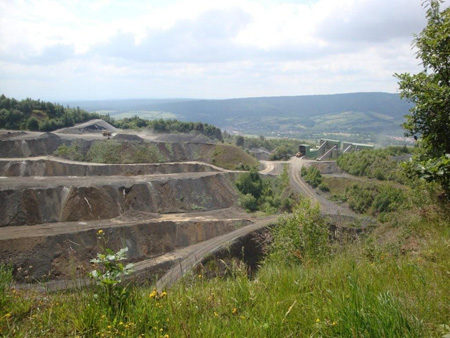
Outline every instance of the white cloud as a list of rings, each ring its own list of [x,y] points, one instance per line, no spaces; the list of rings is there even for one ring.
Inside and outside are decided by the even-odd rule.
[[[158,1],[80,0],[76,1],[28,0],[28,1],[0,1],[0,92],[17,97],[34,96],[59,98],[146,97],[188,97],[229,97],[271,95],[292,95],[357,91],[396,91],[396,80],[391,76],[395,72],[415,72],[418,68],[410,44],[413,33],[418,33],[426,23],[424,9],[420,6],[421,0],[374,0],[260,1],[242,0],[218,1],[204,0]]]

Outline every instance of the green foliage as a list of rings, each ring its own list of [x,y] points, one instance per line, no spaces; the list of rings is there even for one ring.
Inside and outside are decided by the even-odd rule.
[[[77,161],[82,161],[84,160],[84,156],[80,149],[80,148],[76,143],[70,144],[72,145],[61,144],[55,152],[55,155],[63,158],[72,160]]]
[[[270,248],[269,260],[281,264],[289,264],[306,260],[321,261],[330,253],[328,227],[324,219],[320,214],[320,210],[318,205],[312,206],[310,199],[301,199],[299,203],[295,206],[292,214],[281,219],[278,225],[272,230],[273,242]]]
[[[161,119],[149,120],[141,118],[136,115],[134,117],[121,119],[116,121],[110,121],[115,127],[125,129],[135,129],[150,128],[159,133],[191,133],[204,135],[212,139],[222,141],[223,139],[222,133],[220,129],[208,123],[196,122],[184,122],[173,119]]]
[[[290,212],[293,206],[295,197],[289,190],[289,182],[288,167],[285,166],[282,173],[279,178],[266,178],[262,179],[258,172],[254,169],[248,172],[240,174],[235,184],[240,194],[238,202],[240,206],[250,212],[260,210],[268,214],[273,214],[279,211],[286,212]]]
[[[240,197],[238,202],[241,207],[246,210],[252,212],[258,210],[258,201],[252,194],[248,193],[246,194],[242,194]]]
[[[119,317],[123,315],[129,294],[126,286],[120,285],[123,277],[131,273],[134,265],[132,264],[123,265],[121,261],[126,260],[127,247],[123,248],[115,253],[110,249],[106,247],[107,240],[103,231],[100,229],[97,233],[98,237],[99,245],[101,252],[97,254],[97,258],[91,259],[91,261],[94,265],[95,269],[88,274],[96,283],[98,287],[96,291],[96,295],[95,299],[99,302],[99,305],[106,308],[108,316],[112,319]]]
[[[26,129],[34,131],[52,131],[60,128],[72,126],[76,123],[86,122],[91,119],[96,119],[101,118],[110,122],[109,116],[103,116],[96,113],[89,113],[79,108],[71,108],[56,104],[28,98],[20,101],[8,98],[4,95],[0,95],[0,128],[11,129]]]
[[[305,181],[313,187],[315,188],[322,184],[322,176],[320,172],[316,167],[312,166],[307,167],[303,166],[302,165],[301,171],[301,175]],[[323,189],[323,184],[322,187]]]
[[[346,153],[339,157],[336,162],[339,167],[350,174],[358,176],[366,176],[370,178],[375,178],[381,180],[393,180],[403,184],[407,181],[400,164],[393,159],[393,156],[409,153],[409,149],[405,147],[387,147],[389,148],[370,150],[369,149],[356,152]]]
[[[239,192],[245,195],[249,194],[257,200],[259,199],[262,193],[263,189],[263,183],[257,171],[253,170],[252,171],[240,174],[238,178],[235,183],[237,188]]]
[[[373,186],[365,186],[355,183],[346,188],[345,195],[345,199],[349,205],[352,210],[358,213],[363,213],[367,212],[370,207],[371,206],[377,192],[376,188]]]
[[[374,200],[372,206],[374,212],[383,213],[396,211],[403,207],[406,207],[407,199],[406,195],[404,191],[400,189],[387,186],[382,186],[379,191]]]
[[[420,138],[419,145],[421,149],[420,154],[413,159],[416,164],[416,175],[430,181],[438,182],[447,193],[447,197],[450,198],[450,166],[445,157],[450,154],[450,62],[449,58],[450,52],[450,8],[441,11],[440,6],[441,0],[430,0],[426,3],[428,7],[426,16],[428,20],[427,25],[420,34],[415,36],[413,44],[417,49],[417,58],[421,60],[424,70],[416,75],[412,75],[408,73],[396,74],[399,82],[401,97],[405,98],[415,105],[409,110],[411,114],[406,116],[406,121],[403,126],[407,131],[407,135],[412,135]]]
[[[345,194],[342,201],[346,201],[352,210],[358,213],[371,213],[375,215],[381,213],[385,213],[397,211],[403,209],[408,208],[408,199],[406,193],[401,189],[387,185],[365,184],[359,183],[354,183],[345,188]]]
[[[106,163],[153,163],[162,162],[164,159],[160,153],[156,145],[147,143],[120,142],[113,140],[105,140],[92,143],[85,157],[87,162]]]
[[[39,122],[35,117],[31,117],[27,120],[26,125],[27,129],[33,131],[38,131],[39,129]]]
[[[278,160],[289,160],[289,158],[295,154],[298,150],[298,146],[294,151],[296,152],[294,152],[286,145],[281,145],[277,147],[276,147],[273,153],[271,154],[270,159],[271,160],[273,161]]]
[[[242,136],[237,136],[235,139],[235,145],[241,147],[245,146],[244,145],[244,137]]]

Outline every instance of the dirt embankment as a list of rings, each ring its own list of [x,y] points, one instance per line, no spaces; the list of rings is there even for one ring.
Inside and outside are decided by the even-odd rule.
[[[97,240],[96,229],[85,230],[63,234],[43,236],[25,237],[17,239],[0,240],[0,257],[15,266],[16,278],[23,281],[27,275],[29,280],[58,279],[70,279],[75,275],[86,276],[86,271],[90,271],[89,259],[96,256],[99,251]],[[133,224],[116,225],[104,230],[108,239],[108,245],[112,250],[117,251],[121,248],[128,247],[128,261],[136,262],[169,252],[176,249],[192,245],[229,232],[248,223],[248,221],[231,219],[229,220],[205,220],[169,221],[137,222]]]
[[[0,159],[0,176],[8,176],[6,177],[19,176],[25,177],[34,176],[127,176],[145,175],[158,174],[168,174],[194,172],[218,171],[217,168],[205,164],[184,162],[176,163],[161,163],[143,164],[123,165],[119,164],[113,165],[104,164],[104,165],[79,162],[66,162],[48,159],[40,159],[14,160]]]
[[[236,198],[236,193],[229,180],[225,175],[217,173],[196,178],[162,179],[128,185],[112,184],[100,186],[60,186],[44,188],[38,187],[34,188],[0,189],[0,226],[31,224],[65,221],[78,221],[115,218],[131,210],[161,213],[173,213],[200,210],[209,210],[227,208],[233,205]]]

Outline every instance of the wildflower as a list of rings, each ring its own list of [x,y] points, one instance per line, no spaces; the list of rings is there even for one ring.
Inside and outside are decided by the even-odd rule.
[[[165,298],[163,297],[167,296],[167,292],[163,291],[160,296],[161,298]]]
[[[233,308],[232,310],[232,314],[236,314],[238,310],[236,309],[238,308]]]
[[[220,315],[216,312],[214,312],[214,316],[217,317]]]
[[[198,276],[199,279],[203,278],[203,277],[200,273]]]
[[[163,338],[169,338],[169,335],[167,333],[166,336],[165,334]]]
[[[123,324],[122,320],[120,323],[119,321],[119,325],[123,325]]]
[[[320,319],[318,317],[316,320],[316,323],[319,323],[320,321]]]
[[[10,313],[6,313],[4,317],[6,318],[10,318],[11,316],[11,314]]]
[[[336,326],[337,324],[334,320],[332,323],[332,326]]]
[[[160,328],[160,332],[163,332],[163,328]]]
[[[155,288],[150,294],[149,297],[151,298],[155,298],[157,296],[157,292]]]
[[[97,234],[100,235],[102,235],[104,233],[103,230],[99,229],[101,230],[98,230]]]
[[[108,325],[107,328],[110,329],[111,329],[111,325]]]

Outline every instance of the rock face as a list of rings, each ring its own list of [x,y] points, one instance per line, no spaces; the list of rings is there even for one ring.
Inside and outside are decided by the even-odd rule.
[[[98,186],[60,186],[44,188],[38,187],[0,190],[0,226],[34,224],[64,221],[82,221],[115,218],[131,210],[158,213],[172,213],[203,210],[211,210],[232,207],[236,198],[235,191],[226,175],[218,173],[195,178],[164,179],[150,180],[145,183],[138,183],[130,185],[117,185],[113,184]]]
[[[33,176],[125,176],[184,173],[193,172],[219,171],[215,167],[205,164],[184,162],[167,164],[165,163],[143,164],[125,165],[117,164],[113,165],[105,164],[97,164],[70,162],[63,162],[55,160],[42,159],[34,160],[14,160],[0,159],[0,176],[14,177],[18,176],[26,177]]]
[[[164,254],[171,257],[173,251],[222,235],[250,222],[240,209],[236,208],[237,193],[232,182],[236,174],[200,161],[210,159],[217,146],[210,143],[178,142],[154,142],[127,135],[108,140],[101,135],[85,135],[82,129],[78,135],[46,133],[0,133],[0,263],[13,264],[15,279],[22,281],[84,277],[90,268],[90,261],[99,251],[97,231],[102,228],[108,239],[108,247],[115,251],[128,246],[128,261],[139,262]],[[85,155],[95,142],[112,142],[123,147],[113,149],[141,149],[148,146],[158,153],[158,163],[128,164],[109,164],[78,162],[51,157],[60,145],[75,146],[81,155]],[[81,127],[91,128],[94,132],[103,130],[99,124]]]
[[[97,245],[97,228],[84,231],[77,231],[61,234],[4,240],[0,239],[0,255],[3,261],[7,261],[17,267],[16,280],[25,281],[25,275],[30,280],[69,278],[79,274],[77,277],[85,277],[90,268],[89,259],[96,256],[99,249]],[[129,248],[128,255],[129,261],[137,262],[203,241],[224,234],[248,223],[248,221],[230,220],[172,221],[154,221],[146,222],[137,222],[125,225],[117,225],[104,230],[108,240],[108,245],[112,250],[116,251],[125,246]]]

